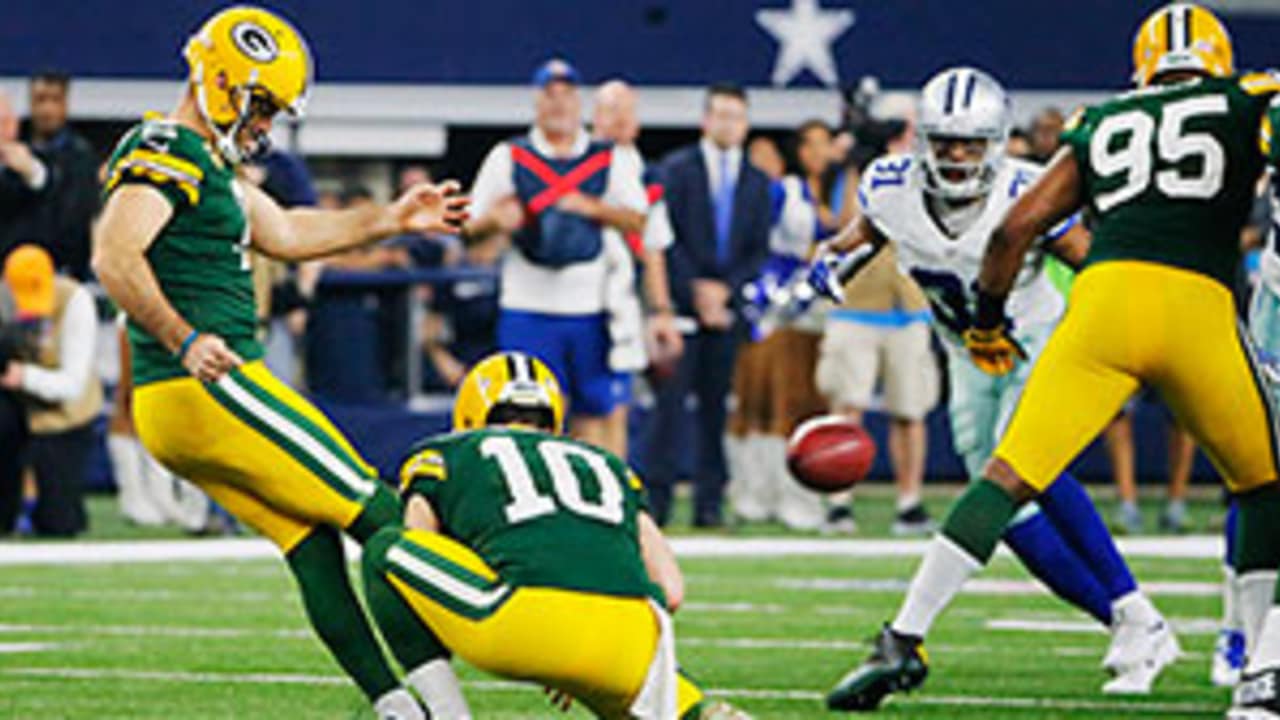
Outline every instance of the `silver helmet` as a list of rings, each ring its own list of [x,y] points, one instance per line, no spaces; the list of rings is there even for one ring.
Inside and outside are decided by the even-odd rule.
[[[1005,147],[1012,123],[1010,102],[1002,86],[987,73],[971,67],[957,67],[943,70],[928,81],[922,91],[917,123],[917,154],[925,176],[924,186],[927,191],[945,198],[962,199],[983,196],[990,188],[1005,156]],[[946,141],[959,139],[986,143],[982,159],[976,162],[958,162],[938,155],[936,149]]]

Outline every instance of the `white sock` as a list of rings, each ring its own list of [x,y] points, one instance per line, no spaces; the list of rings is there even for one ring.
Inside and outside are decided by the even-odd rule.
[[[1134,590],[1112,602],[1113,623],[1120,621],[1146,623],[1153,621],[1160,616],[1158,611],[1146,596],[1139,590]]]
[[[937,616],[951,601],[966,581],[983,566],[978,561],[941,534],[937,534],[930,544],[912,581],[905,599],[891,626],[896,632],[921,637],[925,635]]]
[[[1273,606],[1267,611],[1255,648],[1249,652],[1246,672],[1252,673],[1261,670],[1280,667],[1280,608]]]
[[[449,662],[444,659],[437,659],[424,664],[409,672],[406,679],[424,700],[431,714],[432,720],[470,720],[472,716],[468,704],[463,696],[459,682]]]
[[[1241,631],[1242,623],[1238,599],[1238,581],[1234,569],[1224,564],[1223,571],[1222,598],[1223,610],[1222,629],[1233,631]]]
[[[1278,572],[1263,570],[1245,573],[1237,576],[1237,604],[1242,628],[1245,634],[1247,655],[1252,656],[1262,628],[1263,622],[1272,607]]]
[[[426,716],[416,699],[405,688],[398,688],[379,697],[375,702],[373,708],[380,720],[426,720]]]
[[[900,495],[897,499],[895,507],[897,513],[901,513],[921,504],[922,500],[919,492],[913,492]]]

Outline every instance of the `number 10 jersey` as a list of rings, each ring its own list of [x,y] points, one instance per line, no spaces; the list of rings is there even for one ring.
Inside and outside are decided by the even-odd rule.
[[[1267,116],[1280,83],[1273,74],[1256,73],[1222,78],[1207,77],[1135,90],[1078,113],[1068,124],[1062,139],[1072,148],[1081,171],[1087,207],[1094,217],[1093,242],[1087,264],[1119,259],[1153,262],[1205,274],[1232,288],[1240,261],[1240,232],[1249,215],[1257,181],[1270,153],[1274,154],[1274,119]]]
[[[572,439],[531,430],[503,426],[429,438],[414,446],[400,468],[400,481],[405,497],[416,494],[427,498],[441,523],[441,531],[472,549],[507,582],[514,585],[552,588],[630,597],[651,597],[662,603],[661,591],[649,579],[639,547],[637,516],[646,507],[641,482],[620,459],[604,451]]]

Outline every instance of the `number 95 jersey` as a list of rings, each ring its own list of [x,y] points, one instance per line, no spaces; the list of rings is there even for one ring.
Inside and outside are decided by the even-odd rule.
[[[661,592],[649,579],[639,548],[637,516],[646,506],[640,481],[619,458],[584,443],[538,431],[508,427],[482,429],[430,438],[415,445],[400,468],[400,481],[406,498],[417,493],[428,500],[441,523],[441,531],[472,549],[508,583],[521,586],[545,587],[628,597],[650,597],[662,602]]]
[[[989,239],[1016,199],[1043,172],[1039,165],[1012,158],[1005,159],[988,193],[971,212],[977,214],[963,231],[953,236],[942,227],[929,208],[930,199],[924,187],[924,173],[916,158],[906,154],[885,156],[868,165],[857,193],[864,217],[895,246],[899,268],[914,279],[928,297],[940,337],[955,348],[964,347],[960,336],[972,323],[973,291]],[[1044,251],[1038,247],[1027,255],[1007,304],[1015,329],[1048,326],[1057,322],[1065,307],[1064,299],[1044,272]],[[1053,230],[1048,238],[1061,237],[1075,222],[1074,217]]]
[[[1267,111],[1280,87],[1280,80],[1267,72],[1239,76],[1207,77],[1135,90],[1076,114],[1068,123],[1062,138],[1075,152],[1089,209],[1094,216],[1093,241],[1087,264],[1122,259],[1153,262],[1201,273],[1232,287],[1240,259],[1240,231],[1248,217],[1259,176],[1273,147],[1274,120]]]

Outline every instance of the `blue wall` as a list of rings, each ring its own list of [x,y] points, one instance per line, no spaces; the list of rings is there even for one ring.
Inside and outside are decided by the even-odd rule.
[[[317,56],[318,75],[323,81],[508,84],[525,82],[533,65],[553,52],[564,53],[578,64],[589,81],[618,73],[645,84],[698,84],[729,78],[751,85],[768,85],[777,49],[775,41],[755,22],[756,9],[789,7],[789,0],[609,0],[602,2],[555,0],[466,0],[459,2],[376,0],[367,3],[282,0],[269,3],[305,29]],[[871,72],[893,87],[914,86],[943,65],[966,62],[996,70],[1009,86],[1025,88],[1114,88],[1127,84],[1131,37],[1142,16],[1161,3],[1148,0],[968,0],[820,0],[824,8],[853,8],[856,23],[833,44],[843,82]],[[187,36],[210,11],[228,3],[163,0],[5,0],[4,20],[0,24],[0,75],[22,75],[40,66],[58,66],[83,76],[168,78],[181,73],[179,50]],[[1275,14],[1228,16],[1242,66],[1265,67],[1275,61],[1274,38],[1280,37],[1280,17]],[[806,73],[797,84],[817,84]]]

